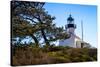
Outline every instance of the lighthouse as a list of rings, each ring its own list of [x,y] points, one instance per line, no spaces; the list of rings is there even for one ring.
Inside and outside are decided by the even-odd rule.
[[[67,32],[70,36],[70,38],[62,40],[59,41],[59,46],[65,46],[74,47],[75,49],[76,45],[75,39],[77,36],[75,34],[76,24],[74,23],[74,19],[71,14],[70,14],[68,18],[67,19],[67,25],[66,23],[65,28],[66,34]]]
[[[67,19],[67,24],[65,26],[65,32],[71,36],[67,39],[64,39],[63,41],[63,39],[59,41],[59,46],[67,46],[75,48],[90,48],[92,46],[90,44],[84,41],[83,40],[83,23],[81,24],[82,30],[82,38],[81,38],[75,34],[76,25],[74,21],[74,19],[71,14],[70,14],[68,18]]]

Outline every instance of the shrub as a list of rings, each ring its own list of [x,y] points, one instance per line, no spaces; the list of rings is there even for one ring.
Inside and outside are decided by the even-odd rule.
[[[97,59],[97,49],[80,48],[73,48],[58,46],[41,47],[36,47],[31,45],[26,45],[28,46],[14,46],[12,49],[12,65],[23,65],[38,64],[47,64],[62,63],[77,62],[81,62],[92,61],[96,61]]]

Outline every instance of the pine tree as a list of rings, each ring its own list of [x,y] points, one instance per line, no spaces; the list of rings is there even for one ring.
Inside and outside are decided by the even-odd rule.
[[[65,30],[61,27],[57,27],[53,22],[54,19],[55,21],[55,17],[54,17],[47,13],[49,12],[45,11],[45,8],[42,7],[46,4],[43,2],[36,2],[20,1],[12,1],[11,4],[11,14],[12,30],[12,37],[15,38],[17,37],[22,38],[26,38],[24,37],[29,36],[34,39],[36,45],[39,45],[39,40],[37,40],[43,38],[45,43],[46,43],[47,46],[49,46],[51,41],[55,41],[59,39],[63,39],[68,38],[68,35],[64,32],[63,31]],[[62,31],[63,33],[61,33]]]

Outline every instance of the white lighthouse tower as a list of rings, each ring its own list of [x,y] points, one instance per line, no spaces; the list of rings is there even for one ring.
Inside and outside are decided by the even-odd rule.
[[[74,18],[72,18],[71,13],[67,19],[67,24],[65,26],[66,31],[65,32],[71,36],[67,39],[61,40],[59,42],[59,46],[67,46],[75,48],[91,48],[91,45],[88,43],[84,41],[83,40],[83,24],[81,22],[82,32],[82,40],[80,37],[76,36],[75,32],[76,26],[76,24],[74,22]]]
[[[59,42],[59,46],[67,46],[76,48],[76,44],[75,39],[77,37],[74,32],[76,28],[76,24],[74,24],[74,18],[72,18],[71,13],[67,19],[67,24],[65,25],[66,33],[69,33],[70,37],[70,38],[64,40],[60,40]]]

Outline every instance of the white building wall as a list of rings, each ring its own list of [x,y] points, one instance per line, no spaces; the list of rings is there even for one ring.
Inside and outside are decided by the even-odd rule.
[[[67,34],[69,32],[70,34],[70,32],[74,34],[75,29],[74,28],[70,28],[68,29],[67,30]]]
[[[69,39],[61,40],[59,42],[59,46],[67,46],[76,48],[75,40],[75,36],[71,34],[71,37]]]
[[[81,41],[76,41],[76,48],[81,48]]]

